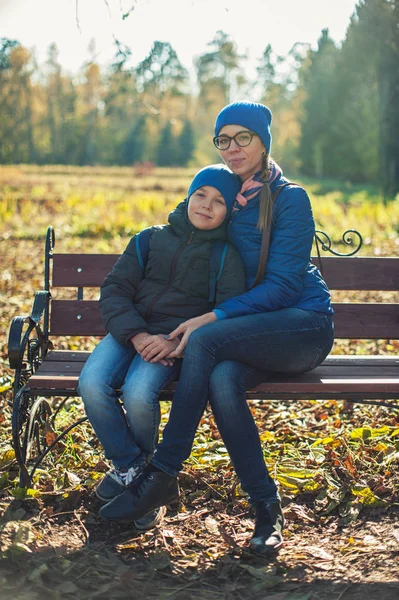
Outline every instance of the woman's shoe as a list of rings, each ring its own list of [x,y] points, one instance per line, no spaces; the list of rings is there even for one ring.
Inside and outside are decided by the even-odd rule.
[[[128,523],[132,521],[137,521],[152,511],[164,505],[174,508],[178,506],[179,500],[179,487],[177,478],[169,475],[159,470],[153,470],[148,467],[140,478],[127,487],[125,491],[100,509],[100,516],[106,520]]]
[[[250,548],[254,553],[261,554],[269,554],[277,552],[281,547],[283,543],[282,531],[284,524],[284,519],[280,502],[269,503],[264,501],[259,501],[254,504],[256,513],[255,524],[255,530],[250,542]]]

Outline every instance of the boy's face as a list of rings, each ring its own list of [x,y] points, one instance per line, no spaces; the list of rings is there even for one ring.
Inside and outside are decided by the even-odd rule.
[[[213,186],[203,186],[199,188],[190,196],[188,206],[188,217],[192,225],[198,229],[203,230],[210,230],[219,227],[225,219],[227,212],[226,204],[224,199],[220,192]]]

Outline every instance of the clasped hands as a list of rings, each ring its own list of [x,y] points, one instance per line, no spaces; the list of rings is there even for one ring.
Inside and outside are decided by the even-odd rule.
[[[213,322],[217,320],[215,313],[210,312],[203,315],[188,320],[180,325],[168,335],[165,336],[161,334],[153,335],[145,332],[139,333],[132,337],[131,341],[139,355],[146,361],[154,363],[160,362],[163,366],[172,366],[176,358],[182,358],[189,338],[192,332],[204,325]]]

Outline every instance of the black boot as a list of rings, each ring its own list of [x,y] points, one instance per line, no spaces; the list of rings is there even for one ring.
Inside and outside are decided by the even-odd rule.
[[[177,478],[171,476],[160,470],[155,470],[151,467],[147,467],[142,476],[124,491],[110,502],[101,508],[99,513],[102,518],[113,521],[128,523],[140,519],[150,512],[164,505],[168,505],[172,508],[177,507],[179,502],[179,487]]]
[[[270,554],[278,551],[283,544],[282,531],[284,524],[284,520],[280,502],[269,503],[264,501],[259,501],[254,503],[256,512],[255,525],[255,530],[253,536],[250,541],[250,549],[257,554]]]

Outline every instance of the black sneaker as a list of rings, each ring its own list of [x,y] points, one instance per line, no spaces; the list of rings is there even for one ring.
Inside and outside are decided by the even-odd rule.
[[[147,467],[139,478],[126,488],[126,490],[100,509],[100,516],[106,520],[116,521],[126,523],[139,520],[152,511],[165,505],[174,508],[178,506],[179,502],[179,487],[177,478],[169,475],[159,470],[154,470],[150,467]]]
[[[166,509],[165,505],[160,507],[155,509],[156,510],[151,511],[141,518],[134,521],[134,524],[137,530],[148,530],[153,528],[160,524],[163,518],[166,513]]]
[[[250,548],[254,553],[261,554],[268,554],[276,552],[280,549],[283,543],[282,531],[284,524],[284,519],[280,502],[269,503],[264,501],[259,501],[254,503],[256,513],[255,524],[255,530],[250,542]]]
[[[145,465],[137,465],[125,470],[117,469],[113,469],[107,473],[98,485],[95,491],[96,496],[103,502],[108,502],[125,491],[128,485],[135,481],[143,472]]]

